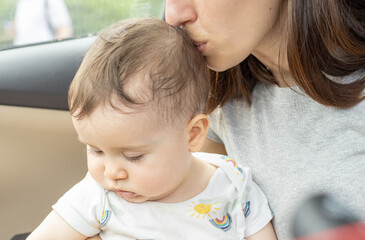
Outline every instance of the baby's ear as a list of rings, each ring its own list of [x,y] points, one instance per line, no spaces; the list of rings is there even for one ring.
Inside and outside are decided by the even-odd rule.
[[[191,119],[188,125],[189,141],[189,151],[192,152],[196,152],[200,150],[206,138],[207,133],[209,128],[209,122],[208,117],[204,114],[198,114]]]

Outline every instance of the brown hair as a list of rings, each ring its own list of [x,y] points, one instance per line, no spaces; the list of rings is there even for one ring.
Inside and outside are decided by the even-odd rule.
[[[284,0],[284,10],[288,18],[285,26],[289,32],[287,48],[287,55],[290,70],[298,86],[310,97],[321,104],[341,108],[350,108],[365,99],[363,92],[365,85],[365,76],[348,84],[332,81],[330,77],[343,77],[365,67],[365,4],[363,0]],[[211,71],[211,78],[212,94],[215,98],[210,98],[208,110],[210,112],[219,105],[222,105],[229,100],[242,97],[250,103],[253,89],[257,81],[268,83],[276,83],[273,74],[252,54],[239,65],[221,73]]]
[[[188,35],[182,29],[171,26],[161,20],[153,18],[141,18],[139,19],[130,19],[121,21],[101,32],[88,51],[77,73],[70,86],[69,93],[69,106],[71,114],[76,118],[81,119],[91,114],[99,104],[110,104],[113,108],[123,111],[117,106],[119,102],[128,107],[134,107],[145,106],[149,103],[156,102],[158,114],[166,120],[183,115],[190,119],[194,114],[206,112],[209,92],[209,73],[204,59],[195,47]],[[117,105],[112,99],[115,95],[118,100]]]

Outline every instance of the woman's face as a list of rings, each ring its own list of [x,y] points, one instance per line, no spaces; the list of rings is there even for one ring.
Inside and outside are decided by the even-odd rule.
[[[254,54],[256,50],[261,54],[270,50],[270,42],[279,37],[280,33],[277,26],[281,4],[282,0],[166,0],[166,21],[170,24],[176,26],[182,26],[190,34],[199,50],[206,58],[209,67],[214,70],[219,71],[223,71],[238,64],[246,58],[250,53]]]

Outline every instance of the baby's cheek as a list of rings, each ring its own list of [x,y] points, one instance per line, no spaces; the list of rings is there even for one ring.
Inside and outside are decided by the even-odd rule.
[[[151,169],[147,172],[144,173],[146,174],[140,174],[133,176],[135,177],[134,182],[141,188],[145,190],[143,191],[150,192],[155,192],[166,184],[166,180],[163,173],[153,170],[155,169]]]
[[[104,170],[105,170],[104,166],[96,161],[91,160],[93,159],[88,159],[87,166],[88,166],[88,170],[91,175],[94,179],[95,180],[101,185],[103,185],[104,177]]]

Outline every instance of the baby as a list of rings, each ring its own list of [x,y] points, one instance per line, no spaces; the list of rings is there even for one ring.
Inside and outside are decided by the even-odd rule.
[[[73,123],[81,142],[86,145],[88,172],[85,178],[71,189],[53,206],[53,210],[28,239],[86,239],[93,236],[97,239],[200,239],[277,239],[271,224],[272,215],[266,197],[252,180],[249,169],[239,167],[233,159],[218,154],[197,153],[204,142],[209,126],[209,119],[205,116],[209,94],[209,76],[205,61],[188,36],[182,29],[170,26],[161,20],[150,18],[124,20],[110,27],[100,34],[87,53],[70,87],[69,96],[69,105]]]

